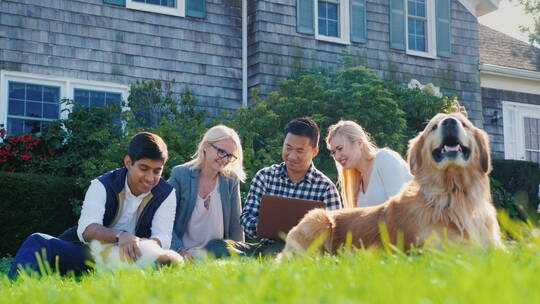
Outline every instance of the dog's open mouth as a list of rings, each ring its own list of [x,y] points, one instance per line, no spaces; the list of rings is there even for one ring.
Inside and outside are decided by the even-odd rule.
[[[453,160],[459,158],[457,157],[461,155],[464,160],[468,160],[470,153],[470,149],[462,144],[457,137],[453,136],[447,136],[439,147],[433,150],[432,153],[433,157],[436,162],[440,162],[445,159]]]

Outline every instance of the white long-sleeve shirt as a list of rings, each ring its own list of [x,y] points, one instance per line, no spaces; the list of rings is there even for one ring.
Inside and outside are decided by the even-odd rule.
[[[103,217],[105,212],[106,196],[106,190],[103,184],[99,180],[93,179],[86,193],[78,225],[77,233],[80,240],[85,242],[82,234],[89,225],[95,223],[103,226]],[[151,238],[155,238],[159,239],[163,248],[168,249],[170,246],[176,210],[176,199],[175,190],[173,189],[169,196],[165,199],[157,210],[152,220],[151,229]],[[120,214],[120,218],[115,225],[109,228],[123,230],[135,235],[137,210],[142,201],[150,192],[144,193],[138,196],[133,195],[128,185],[126,177],[125,186],[125,202]]]
[[[358,207],[375,206],[383,203],[393,196],[396,195],[407,182],[412,179],[407,163],[403,159],[397,152],[387,149],[380,149],[376,154],[369,183],[367,187],[366,193],[362,193],[361,188],[359,192]]]

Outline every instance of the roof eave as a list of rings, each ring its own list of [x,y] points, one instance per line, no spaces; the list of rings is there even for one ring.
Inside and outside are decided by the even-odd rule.
[[[536,81],[540,81],[540,72],[508,67],[494,65],[488,64],[481,64],[479,69],[481,74],[503,76],[510,77],[519,79],[523,79]]]
[[[500,2],[500,0],[459,0],[459,2],[463,4],[468,11],[472,14],[477,17],[479,17],[494,11],[498,9]]]

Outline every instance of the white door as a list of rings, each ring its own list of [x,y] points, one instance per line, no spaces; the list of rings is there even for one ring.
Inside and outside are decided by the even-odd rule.
[[[514,159],[532,161],[540,163],[540,106],[503,101],[504,138],[505,156],[506,159]]]

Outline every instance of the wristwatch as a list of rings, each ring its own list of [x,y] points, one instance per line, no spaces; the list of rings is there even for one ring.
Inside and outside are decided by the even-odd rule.
[[[115,242],[118,243],[119,243],[119,239],[122,233],[123,234],[124,232],[128,232],[124,230],[120,230],[120,231],[116,233],[115,238]]]

